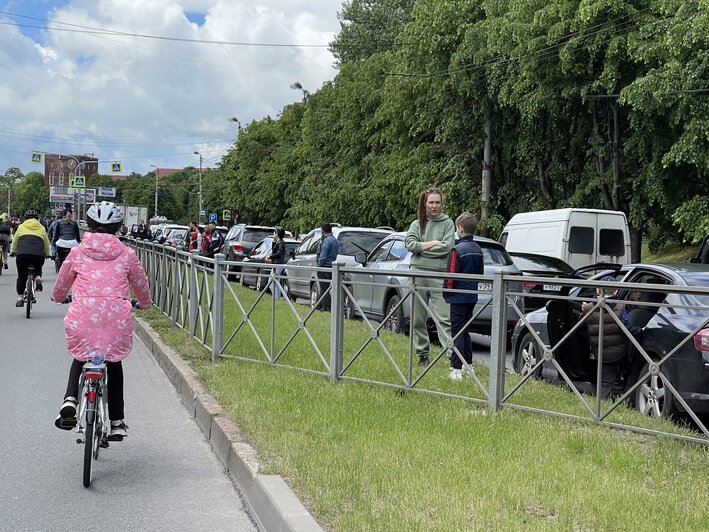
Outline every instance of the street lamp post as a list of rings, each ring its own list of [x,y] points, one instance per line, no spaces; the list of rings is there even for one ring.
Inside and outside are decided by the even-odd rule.
[[[298,90],[302,91],[303,95],[303,98],[302,101],[304,105],[310,93],[305,89],[299,81],[296,81],[290,85],[290,88],[294,90]]]
[[[158,167],[154,165],[150,165],[150,167],[155,169],[155,188],[154,211],[154,218],[156,218],[157,220],[158,214],[158,187],[159,169]]]
[[[199,188],[198,192],[199,208],[198,218],[201,223],[202,221],[203,202],[202,185],[202,168],[203,158],[200,152],[194,150],[194,154],[199,155]]]
[[[76,215],[79,219],[83,218],[81,211],[82,204],[81,202],[82,196],[84,201],[83,206],[85,211],[86,199],[86,189],[84,186],[83,190],[83,194],[75,193],[75,207]],[[90,161],[86,160],[80,161],[75,157],[71,155],[66,155],[66,157],[70,158],[77,163],[74,169],[73,169],[75,177],[80,167]],[[84,185],[86,184],[84,181]]]

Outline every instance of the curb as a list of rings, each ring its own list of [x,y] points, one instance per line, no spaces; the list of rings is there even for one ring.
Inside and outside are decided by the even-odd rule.
[[[241,492],[259,529],[268,532],[316,532],[324,531],[279,475],[264,475],[259,473],[260,467],[256,451],[252,446],[243,440],[238,427],[222,409],[217,400],[208,393],[190,366],[180,357],[176,351],[164,343],[150,325],[134,316],[135,333],[143,342],[175,388],[182,402],[196,422],[209,442],[215,454],[232,481]]]

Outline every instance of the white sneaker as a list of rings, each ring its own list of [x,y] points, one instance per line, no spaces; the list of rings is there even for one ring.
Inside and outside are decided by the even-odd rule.
[[[451,369],[450,375],[450,379],[454,381],[461,381],[463,380],[463,376],[462,371],[461,369]]]

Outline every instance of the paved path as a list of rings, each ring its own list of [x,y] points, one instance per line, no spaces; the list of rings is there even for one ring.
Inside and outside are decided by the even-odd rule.
[[[102,452],[95,466],[93,485],[86,490],[81,482],[83,446],[77,445],[75,433],[57,430],[53,423],[65,389],[70,361],[65,348],[62,318],[68,308],[50,303],[49,297],[55,276],[51,261],[45,271],[45,291],[39,295],[30,320],[25,319],[24,309],[14,308],[15,264],[11,258],[10,267],[0,275],[0,401],[3,417],[0,427],[0,455],[3,461],[0,476],[0,529],[18,531],[62,530],[247,531],[256,530],[237,492],[193,419],[187,413],[174,389],[140,341],[136,340],[132,354],[124,363],[126,383],[126,419],[130,435],[122,442],[115,442]]]

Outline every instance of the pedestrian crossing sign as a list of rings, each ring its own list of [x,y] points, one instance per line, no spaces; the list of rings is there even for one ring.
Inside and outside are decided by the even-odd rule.
[[[70,187],[73,188],[85,188],[86,186],[85,181],[85,177],[83,176],[74,176],[70,178]]]
[[[120,162],[112,162],[111,164],[111,168],[113,173],[120,173],[122,170],[122,163]]]
[[[35,164],[41,164],[43,159],[43,153],[33,151],[31,154],[31,162]]]
[[[224,209],[222,213],[222,219],[226,221],[231,219],[231,212],[232,211]]]

